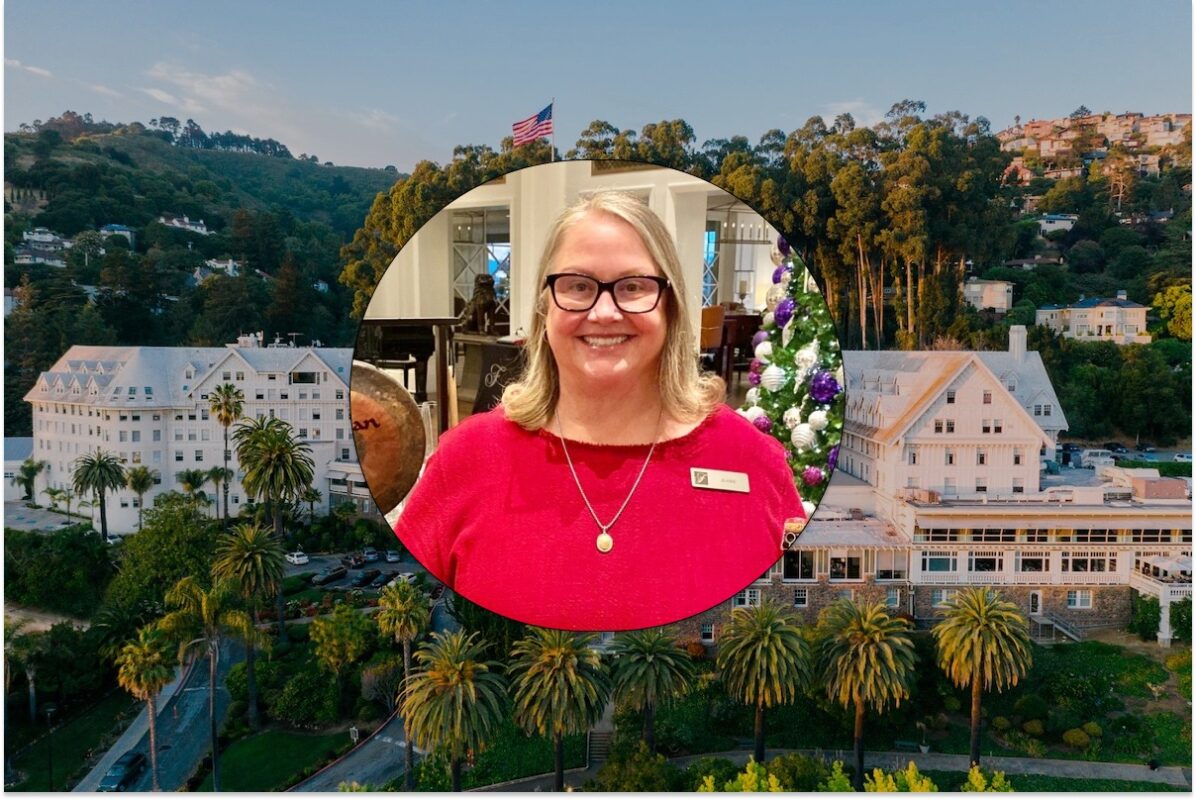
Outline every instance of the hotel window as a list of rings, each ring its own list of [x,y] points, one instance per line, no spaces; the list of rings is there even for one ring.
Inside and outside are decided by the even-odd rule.
[[[1090,590],[1069,590],[1067,594],[1067,608],[1073,608],[1088,609],[1092,607],[1092,594]]]
[[[814,580],[814,553],[810,551],[787,551],[783,554],[782,563],[782,580]]]
[[[1019,478],[1014,478],[1012,481],[1012,485],[1011,489],[1012,493],[1024,493],[1024,483],[1023,479]]]
[[[337,408],[335,411],[335,420],[344,420],[344,408]]]
[[[931,589],[931,601],[933,606],[939,607],[944,606],[954,598],[957,590],[953,589]]]
[[[911,448],[909,451],[908,463],[911,465],[917,465],[917,451],[915,448]]]
[[[335,400],[344,400],[344,390],[337,389],[335,393]]]
[[[884,550],[876,553],[875,576],[877,580],[901,580],[906,578],[907,566],[907,554],[903,552]]]
[[[308,417],[308,409],[304,407],[298,408],[298,414],[297,419],[300,421],[307,421]]]
[[[888,608],[897,608],[900,603],[900,589],[897,587],[887,587],[886,592],[886,598],[885,603]]]
[[[804,588],[798,588],[794,590],[794,607],[808,607],[808,589]]]
[[[1042,416],[1042,404],[1035,404],[1033,407],[1033,412],[1034,416]]]
[[[987,492],[987,482],[986,478],[982,477],[977,477],[975,487],[975,491],[979,493]]]
[[[1052,404],[1043,404],[1043,416],[1050,416],[1052,413]]]
[[[992,392],[987,390],[983,391],[982,398],[982,403],[986,405],[992,404]]]
[[[183,451],[174,451],[174,460],[177,462],[182,462],[184,457]]]
[[[133,430],[131,433],[131,442],[141,442],[141,432],[137,430]]]
[[[308,428],[298,428],[298,437],[302,439],[308,438]]]
[[[969,553],[968,572],[999,572],[1003,570],[1003,557],[999,552],[991,551],[987,552],[980,551]]]
[[[203,450],[195,450],[195,462],[203,462]]]
[[[944,494],[952,495],[956,494],[956,483],[955,478],[951,477],[944,478]]]
[[[256,389],[255,392],[255,400],[264,400],[265,396],[264,392],[260,389]]]
[[[222,380],[227,381],[231,380],[232,376],[231,371],[222,371]]]
[[[977,453],[976,465],[982,466],[986,464],[986,452],[983,450],[978,450]]]
[[[200,412],[200,419],[206,421],[210,419],[210,414],[209,409],[203,408]]]
[[[161,450],[154,450],[152,454],[152,461],[156,464],[161,463]],[[156,483],[160,483],[160,478],[156,480]]]
[[[350,450],[347,448],[342,448],[340,452],[341,456],[340,460],[347,461],[351,460],[350,455]]]
[[[200,441],[210,441],[211,430],[205,428],[200,431]]]
[[[861,577],[861,557],[831,557],[829,564],[829,576],[831,580],[859,580]]]
[[[311,412],[311,418],[313,421],[317,421],[321,420],[322,416],[320,409],[313,409]]]
[[[140,414],[132,414],[131,417],[132,421],[139,421],[142,419],[141,418]]]
[[[336,428],[335,438],[338,440],[344,440],[344,428]]]
[[[235,381],[244,381],[244,371],[236,371],[235,374]]]
[[[988,419],[982,419],[982,433],[987,434],[991,433],[991,421]]]
[[[1049,565],[1049,554],[1044,552],[1026,552],[1024,553],[1018,552],[1015,558],[1015,570],[1018,572],[1046,572]]]
[[[1019,448],[1015,448],[1013,455],[1013,464],[1017,466],[1021,465],[1023,456],[1022,450]]]
[[[949,449],[945,451],[945,465],[950,466],[954,465],[955,461],[954,452]]]
[[[926,551],[922,553],[922,566],[921,568],[923,572],[955,572],[957,568],[957,554],[953,552],[937,551]]]
[[[1076,552],[1063,551],[1061,555],[1061,567],[1063,572],[1110,572],[1116,570],[1116,560],[1115,555],[1110,555],[1100,552]]]
[[[940,419],[936,419],[934,422],[934,431],[937,435],[943,433],[943,421]]]
[[[118,442],[124,442],[128,441],[128,432],[124,430],[118,432]]]
[[[738,593],[732,597],[732,608],[749,607],[756,607],[760,605],[760,593],[759,589],[753,588],[748,588]]]
[[[946,404],[954,404],[956,400],[956,393],[953,389],[946,392]]]
[[[1002,433],[1003,429],[1003,424],[1002,420],[998,419],[993,419],[993,431],[996,435]]]
[[[946,429],[946,433],[950,434],[954,433],[955,427],[955,421],[952,419],[947,419],[945,422]]]
[[[713,642],[714,638],[713,623],[702,623],[700,631],[700,639],[704,642]]]

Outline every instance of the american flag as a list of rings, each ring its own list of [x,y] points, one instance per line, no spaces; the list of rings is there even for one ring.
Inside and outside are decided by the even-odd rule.
[[[553,106],[551,103],[537,114],[513,124],[514,146],[518,146],[552,134],[553,130],[552,114]]]

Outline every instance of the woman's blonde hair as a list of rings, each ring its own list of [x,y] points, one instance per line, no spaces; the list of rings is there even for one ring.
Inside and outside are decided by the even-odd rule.
[[[508,385],[503,392],[502,401],[507,418],[530,431],[545,426],[555,410],[559,397],[559,377],[556,364],[547,339],[546,318],[551,297],[545,284],[552,262],[566,232],[589,214],[600,213],[610,214],[632,226],[640,237],[663,276],[670,281],[671,289],[661,300],[665,304],[666,322],[665,341],[660,361],[659,378],[664,411],[679,422],[694,422],[705,418],[725,398],[725,385],[720,377],[699,371],[694,337],[688,313],[684,280],[674,241],[663,223],[642,200],[629,193],[607,190],[585,196],[563,211],[550,229],[536,276],[536,284],[539,288],[526,347],[526,366],[519,380]]]

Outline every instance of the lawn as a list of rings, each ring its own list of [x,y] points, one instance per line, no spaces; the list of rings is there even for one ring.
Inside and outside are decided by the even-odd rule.
[[[1105,779],[1086,779],[1039,775],[1008,774],[1005,776],[1016,792],[1143,792],[1165,791],[1184,792],[1185,788],[1168,784],[1143,781],[1132,781]],[[967,773],[929,770],[923,770],[923,774],[931,778],[940,791],[957,791],[967,777]]]
[[[140,710],[141,705],[123,691],[112,691],[83,713],[56,727],[51,743],[47,737],[43,737],[11,760],[11,765],[14,770],[25,775],[24,779],[10,788],[15,791],[48,791],[50,787],[48,758],[52,744],[52,752],[55,790],[59,791],[72,786],[82,778],[92,752],[104,745],[129,723]]]
[[[344,731],[328,734],[309,734],[278,730],[268,730],[233,742],[220,755],[221,791],[258,792],[285,789],[293,776],[305,767],[325,761],[330,753],[348,742],[348,734]],[[209,772],[197,791],[212,791],[212,778]]]

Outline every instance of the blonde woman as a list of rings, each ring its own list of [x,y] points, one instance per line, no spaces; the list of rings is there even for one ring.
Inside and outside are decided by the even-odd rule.
[[[782,447],[724,404],[723,381],[699,370],[676,248],[665,226],[643,202],[625,193],[605,192],[586,197],[563,212],[550,231],[538,272],[539,294],[527,344],[527,366],[520,381],[508,386],[498,409],[470,418],[444,436],[397,520],[396,534],[426,568],[461,595],[501,615],[539,626],[580,630],[620,630],[666,624],[710,608],[748,585],[780,557],[784,520],[805,516]]]

